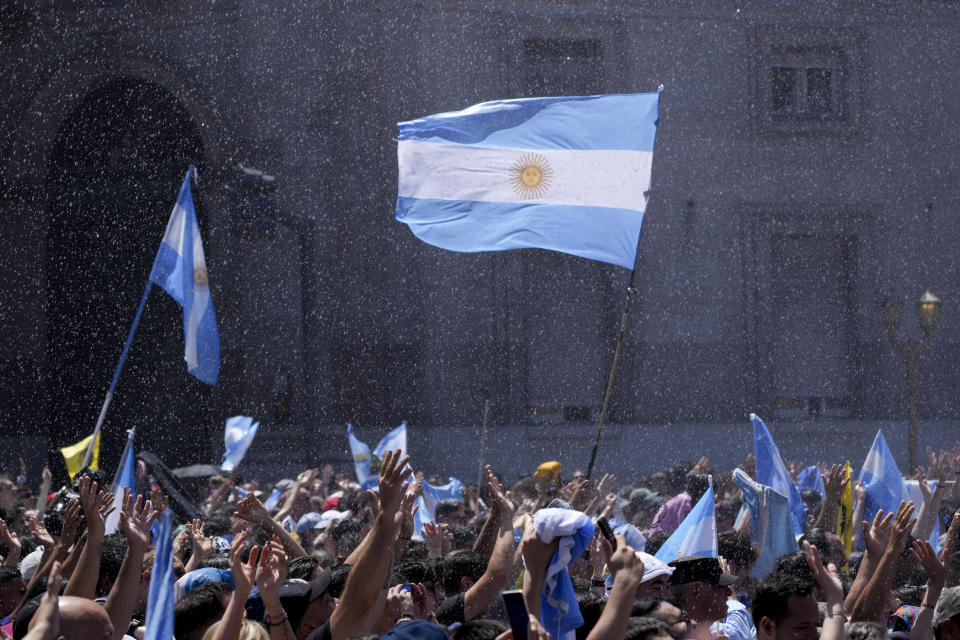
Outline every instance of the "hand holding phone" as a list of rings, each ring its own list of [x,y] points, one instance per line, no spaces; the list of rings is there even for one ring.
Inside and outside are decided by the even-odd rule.
[[[529,617],[522,590],[509,590],[501,593],[504,605],[510,624],[513,634],[514,640],[528,640],[528,635]]]
[[[611,545],[614,552],[617,548],[617,542],[613,532],[606,518],[601,516],[596,522],[596,523],[599,528],[601,533]]]

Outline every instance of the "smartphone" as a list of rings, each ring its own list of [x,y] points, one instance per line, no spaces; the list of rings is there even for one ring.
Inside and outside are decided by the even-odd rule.
[[[617,548],[617,543],[613,532],[606,518],[605,517],[601,517],[595,522],[599,528],[601,533],[611,545],[614,552]]]
[[[529,620],[528,614],[522,590],[509,590],[501,593],[504,605],[510,624],[513,634],[514,640],[527,640]]]

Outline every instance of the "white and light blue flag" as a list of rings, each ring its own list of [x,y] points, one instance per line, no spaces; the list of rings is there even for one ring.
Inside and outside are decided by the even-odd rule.
[[[407,424],[405,420],[397,427],[392,430],[380,440],[373,452],[373,455],[382,460],[387,452],[398,449],[401,451],[401,458],[407,455]]]
[[[781,555],[797,551],[798,547],[794,533],[789,499],[781,493],[768,486],[755,482],[742,469],[734,469],[733,481],[743,492],[744,506],[748,510],[750,521],[750,536],[758,550],[758,556],[749,575],[761,579],[765,578],[772,568],[777,557]]]
[[[682,556],[695,556],[718,557],[718,544],[715,515],[714,496],[711,476],[708,488],[701,498],[673,533],[663,544],[654,556],[665,563],[671,562]]]
[[[259,422],[254,422],[252,417],[242,416],[233,416],[226,420],[224,440],[225,444],[225,452],[223,456],[223,461],[220,467],[222,471],[231,471],[239,465],[253,441],[259,427]]]
[[[185,341],[185,359],[190,373],[200,380],[211,385],[216,385],[220,361],[220,344],[208,280],[207,269],[191,191],[190,178],[195,168],[191,165],[184,180],[151,271],[150,280],[168,292],[182,306]]]
[[[540,248],[563,252],[633,269],[638,239],[650,191],[653,148],[659,113],[659,93],[500,100],[479,104],[461,111],[437,114],[398,124],[398,196],[396,219],[407,224],[418,239],[441,248],[463,252]]]
[[[751,413],[750,417],[753,425],[756,465],[756,481],[761,484],[770,487],[786,496],[790,502],[794,534],[801,535],[806,531],[806,507],[797,488],[788,472],[777,447],[766,425],[757,415]]]
[[[160,517],[159,532],[156,539],[156,555],[151,576],[147,605],[145,640],[172,640],[174,625],[174,585],[175,581],[172,542],[172,527],[173,509],[166,509]]]
[[[362,442],[354,435],[354,431],[352,425],[348,424],[347,429],[348,440],[358,482],[363,489],[368,489],[378,485],[378,477],[371,472],[371,452],[369,446]]]
[[[805,468],[798,473],[796,477],[796,485],[801,492],[805,490],[814,490],[821,496],[821,500],[826,498],[825,487],[820,470],[816,465],[812,465]]]
[[[423,526],[425,522],[435,523],[436,511],[437,504],[441,501],[447,499],[463,500],[462,493],[463,483],[455,477],[448,477],[448,484],[436,486],[424,481],[422,485],[422,494],[417,500],[418,509],[414,516],[414,535],[422,537]]]
[[[110,489],[114,496],[113,505],[114,510],[107,516],[105,524],[105,536],[115,533],[119,524],[120,512],[123,508],[123,499],[124,489],[128,489],[132,496],[136,494],[135,486],[134,431],[132,428],[128,433],[128,439]]]
[[[883,436],[882,431],[878,431],[861,470],[859,474],[858,481],[864,485],[866,493],[866,502],[863,512],[863,520],[871,522],[877,511],[882,508],[886,513],[896,513],[901,500],[910,500],[901,474]]]

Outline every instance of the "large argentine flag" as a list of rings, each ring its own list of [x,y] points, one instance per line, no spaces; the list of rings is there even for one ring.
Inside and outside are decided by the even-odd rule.
[[[682,556],[695,556],[718,557],[718,542],[715,517],[714,495],[711,478],[707,490],[675,531],[663,544],[654,556],[665,563],[671,562]]]
[[[398,158],[399,164],[397,219],[409,225],[413,233],[423,241],[448,250],[470,252],[530,248],[550,249],[633,269],[640,228],[650,191],[652,155],[658,116],[659,93],[520,99],[483,103],[458,112],[448,112],[399,124]]]
[[[150,281],[160,286],[170,294],[182,307],[185,339],[185,357],[189,373],[207,384],[216,385],[220,360],[220,344],[208,281],[207,270],[190,185],[190,177],[195,168],[191,165],[184,180],[150,275]]]
[[[862,517],[869,523],[879,509],[883,509],[887,513],[895,513],[899,506],[900,501],[910,499],[901,474],[883,436],[882,431],[878,431],[857,480],[864,485],[866,492],[866,502]]]
[[[401,453],[401,458],[407,455],[407,424],[405,420],[397,427],[392,430],[380,440],[373,452],[374,455],[382,460],[388,451],[399,449]]]

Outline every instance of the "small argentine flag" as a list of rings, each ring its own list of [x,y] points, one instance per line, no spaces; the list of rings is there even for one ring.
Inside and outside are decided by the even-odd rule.
[[[670,537],[663,544],[654,556],[665,563],[671,562],[682,556],[693,556],[718,557],[718,541],[716,527],[714,499],[714,494],[712,486],[712,478],[710,476],[708,489]]]
[[[220,344],[209,285],[206,264],[190,186],[190,178],[195,166],[190,165],[169,221],[150,275],[150,281],[165,289],[182,307],[185,339],[185,357],[189,373],[209,385],[216,385],[220,361]]]
[[[453,251],[470,252],[542,247],[633,269],[638,238],[650,190],[653,149],[659,110],[659,93],[638,94],[505,100],[479,104],[462,111],[438,114],[399,124],[398,153],[399,169],[396,219],[407,224],[418,238],[430,244]]]

